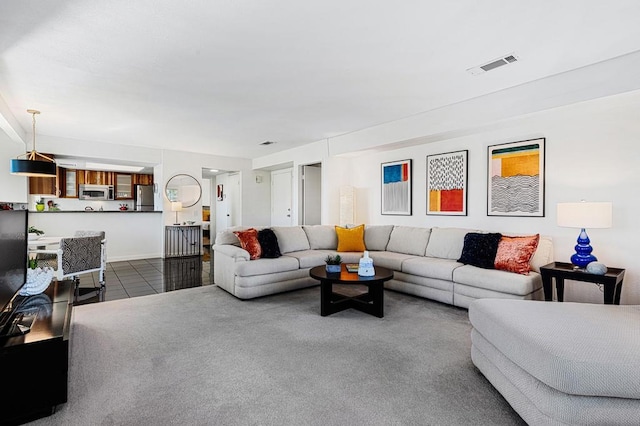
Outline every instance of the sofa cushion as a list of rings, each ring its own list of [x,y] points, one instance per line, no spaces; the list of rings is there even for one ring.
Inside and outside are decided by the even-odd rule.
[[[466,265],[456,268],[453,272],[453,282],[475,287],[486,289],[509,294],[514,294],[520,296],[525,296],[541,288],[542,286],[542,280],[540,274],[532,272],[528,275],[519,274],[492,269],[486,269],[480,268],[470,265]]]
[[[476,233],[472,232],[465,235],[463,249],[460,258],[457,260],[462,263],[471,265],[487,269],[494,269],[494,264],[499,243],[502,237],[501,233]]]
[[[360,225],[352,228],[346,228],[338,226],[335,226],[335,231],[337,235],[338,242],[337,247],[337,252],[362,252],[365,250],[364,237],[364,225]]]
[[[235,264],[235,275],[240,276],[251,276],[289,271],[300,269],[298,259],[287,256],[282,256],[276,259],[261,258],[253,261],[243,262],[239,262]]]
[[[323,251],[315,250],[305,250],[303,251],[290,252],[285,255],[288,256],[293,257],[298,260],[300,268],[309,268],[325,264],[325,260],[327,253]]]
[[[366,249],[370,251],[385,251],[392,231],[394,227],[393,225],[366,225],[365,230],[364,237]]]
[[[457,268],[463,266],[463,264],[451,259],[444,259],[428,257],[417,257],[405,261],[402,265],[402,272],[413,275],[429,278],[433,278],[450,281],[453,281],[453,271]]]
[[[507,236],[503,236],[500,240],[494,263],[495,269],[522,274],[528,274],[530,270],[530,260],[537,248],[539,239],[539,234],[531,236],[519,236],[513,237]]]
[[[258,232],[255,228],[251,228],[244,231],[233,231],[240,241],[242,248],[248,252],[250,256],[250,260],[260,259],[262,252],[260,244],[258,240]]]
[[[324,249],[335,250],[338,244],[338,240],[335,228],[334,226],[322,225],[303,225],[303,229],[307,236],[309,243],[311,249]]]
[[[374,267],[379,266],[391,269],[395,271],[401,271],[402,265],[404,261],[415,258],[415,256],[402,253],[398,253],[386,251],[372,251],[374,252],[369,252],[369,256],[373,259]]]
[[[435,227],[431,229],[431,235],[426,250],[426,256],[439,258],[456,260],[460,258],[464,244],[464,238],[467,233],[472,232],[478,232],[474,230],[461,228],[439,228]]]
[[[398,253],[402,253],[419,256],[424,256],[426,248],[430,238],[431,229],[425,228],[401,226],[394,226],[389,239],[386,250]]]
[[[550,237],[541,236],[539,240],[538,245],[536,251],[530,261],[531,270],[540,273],[540,267],[552,263],[554,259],[553,250],[553,243]]]
[[[552,388],[570,395],[640,399],[640,334],[637,327],[640,322],[640,306],[628,305],[609,305],[565,302],[561,303],[492,299],[483,299],[472,302],[469,309],[469,318],[474,328],[501,353],[514,363],[534,377]],[[634,411],[637,420],[637,408],[629,407],[628,416]]]
[[[310,248],[309,241],[305,232],[301,226],[278,226],[272,228],[277,238],[281,254],[296,251],[309,250]]]
[[[261,257],[266,258],[277,258],[281,256],[281,254],[278,243],[277,237],[272,229],[268,228],[258,231],[257,237],[261,247],[262,253]]]

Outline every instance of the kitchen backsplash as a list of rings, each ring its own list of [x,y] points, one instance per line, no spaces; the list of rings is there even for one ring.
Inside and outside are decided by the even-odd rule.
[[[128,210],[134,210],[134,204],[133,200],[98,201],[82,200],[67,198],[43,198],[45,206],[44,210],[49,211],[48,202],[52,201],[55,207],[60,210],[73,211],[81,211],[90,208],[97,211],[101,209],[108,211],[115,211],[120,209],[121,205],[125,205],[128,206]],[[29,210],[34,211],[36,210],[36,200],[41,197],[36,196],[30,196]]]

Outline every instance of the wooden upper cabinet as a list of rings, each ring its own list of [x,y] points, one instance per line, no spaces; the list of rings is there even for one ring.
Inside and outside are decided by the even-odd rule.
[[[133,199],[133,183],[132,174],[115,173],[115,199]]]
[[[59,169],[57,169],[57,177],[28,177],[29,191],[29,195],[43,195],[57,197],[59,196],[58,185],[59,173]],[[51,158],[55,158],[50,154],[42,154]]]
[[[60,193],[60,197],[69,198],[78,198],[78,185],[79,183],[77,178],[78,174],[76,169],[67,169],[59,167],[58,170],[58,185]]]
[[[58,186],[58,181],[57,177],[29,177],[29,194],[34,195],[43,195],[55,197],[59,197]]]
[[[115,183],[114,173],[112,172],[89,170],[77,170],[78,174],[82,174],[83,176],[78,178],[78,183],[81,184],[108,185],[114,185]]]
[[[154,183],[153,180],[153,175],[151,174],[133,174],[132,177],[134,186],[135,184],[146,185],[151,185]]]

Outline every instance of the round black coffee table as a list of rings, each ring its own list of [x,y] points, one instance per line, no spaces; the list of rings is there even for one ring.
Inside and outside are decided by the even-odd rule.
[[[384,290],[383,283],[393,278],[393,271],[383,267],[375,266],[375,275],[367,277],[360,276],[355,272],[348,272],[344,264],[341,264],[341,272],[337,273],[327,273],[324,265],[315,267],[310,270],[310,276],[315,279],[319,280],[321,284],[321,316],[327,316],[340,311],[351,308],[382,318],[384,315],[383,311],[384,303]],[[333,284],[357,284],[367,286],[368,292],[352,296],[334,292]]]

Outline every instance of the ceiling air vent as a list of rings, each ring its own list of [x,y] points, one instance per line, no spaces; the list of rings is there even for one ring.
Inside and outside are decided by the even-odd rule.
[[[266,141],[259,144],[265,146],[277,143],[273,141]]]
[[[473,75],[479,75],[489,71],[493,70],[502,66],[510,64],[518,61],[518,57],[514,54],[510,54],[505,56],[491,61],[482,65],[468,69],[467,71]]]

